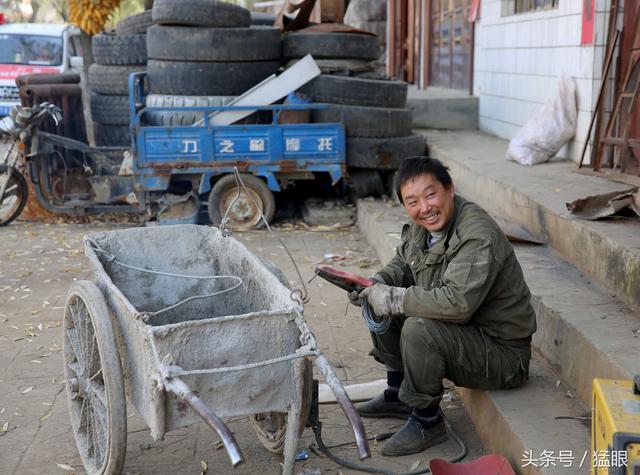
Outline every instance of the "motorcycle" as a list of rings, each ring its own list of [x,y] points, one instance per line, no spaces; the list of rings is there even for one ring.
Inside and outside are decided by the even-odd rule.
[[[32,190],[33,198],[38,207],[50,212],[76,216],[112,212],[134,213],[141,214],[148,210],[145,204],[138,201],[138,195],[133,192],[133,178],[119,176],[119,171],[128,149],[123,147],[91,147],[85,143],[41,130],[44,121],[49,117],[56,128],[62,121],[62,112],[57,106],[45,102],[32,107],[15,107],[8,116],[0,120],[0,143],[4,143],[5,149],[0,164],[0,226],[8,225],[20,215],[27,203],[29,192],[28,183]],[[23,173],[26,169],[28,173],[29,184]]]
[[[59,108],[51,104],[45,102],[33,108],[14,108],[9,115],[0,120],[0,141],[6,148],[0,163],[0,226],[8,225],[18,217],[26,205],[28,197],[28,188],[26,179],[19,169],[24,169],[26,157],[25,151],[31,142],[35,132],[46,117],[51,117],[57,127],[62,117]]]

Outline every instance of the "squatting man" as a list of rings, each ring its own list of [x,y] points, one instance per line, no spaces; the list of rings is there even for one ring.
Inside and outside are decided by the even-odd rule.
[[[361,305],[366,300],[377,318],[391,318],[390,327],[383,333],[371,333],[374,348],[370,354],[386,367],[388,388],[374,399],[357,405],[357,409],[362,417],[391,417],[407,419],[406,424],[383,445],[382,455],[397,456],[417,453],[446,440],[444,416],[439,406],[444,390],[442,381],[445,377],[458,386],[476,389],[504,389],[520,386],[528,376],[531,336],[536,330],[535,316],[521,267],[507,238],[492,218],[480,207],[456,194],[448,169],[439,160],[423,157],[404,159],[396,176],[395,191],[413,223],[404,225],[395,256],[383,269],[371,278],[378,283],[361,291],[348,294],[352,304]]]

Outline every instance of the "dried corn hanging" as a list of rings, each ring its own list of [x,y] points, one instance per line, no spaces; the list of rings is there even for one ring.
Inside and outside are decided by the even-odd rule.
[[[113,12],[120,4],[122,0],[69,0],[69,17],[71,22],[76,25],[89,35],[93,35],[102,31],[110,16]]]

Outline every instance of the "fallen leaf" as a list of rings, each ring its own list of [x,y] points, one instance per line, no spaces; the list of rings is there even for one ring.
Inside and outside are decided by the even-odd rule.
[[[52,408],[47,414],[40,418],[41,421],[44,421],[52,416],[53,412]]]
[[[202,460],[200,462],[202,469],[201,475],[203,475],[207,472],[208,468],[208,465],[206,461]]]
[[[35,388],[33,387],[29,387],[27,388],[21,392],[21,394],[25,394],[33,390]]]
[[[224,445],[222,441],[217,441],[211,444],[210,444],[214,449],[219,450],[224,447]]]
[[[66,471],[68,471],[75,472],[76,470],[72,467],[66,464],[59,464],[58,462],[57,466],[62,469]]]

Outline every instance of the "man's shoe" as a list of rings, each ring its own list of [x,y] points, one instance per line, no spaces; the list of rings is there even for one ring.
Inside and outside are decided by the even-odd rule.
[[[447,434],[443,416],[438,423],[432,427],[426,428],[414,417],[410,417],[406,424],[384,444],[381,451],[382,455],[389,456],[400,456],[419,453],[431,447],[444,442],[447,440]]]
[[[392,418],[407,419],[411,414],[412,408],[400,401],[387,401],[385,398],[385,391],[373,399],[359,404],[354,405],[357,411],[361,417],[370,418],[383,418],[387,417]]]

